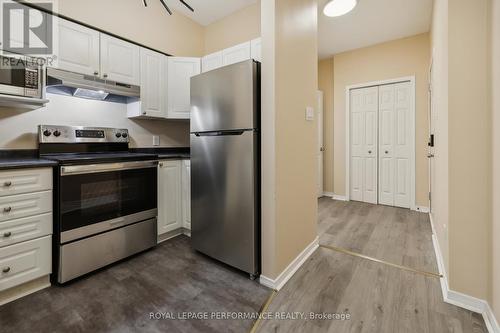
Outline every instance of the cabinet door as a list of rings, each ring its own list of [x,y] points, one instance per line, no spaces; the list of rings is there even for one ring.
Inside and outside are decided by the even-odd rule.
[[[251,42],[246,42],[241,44],[240,44],[227,49],[223,50],[223,64],[224,66],[232,64],[251,59]]]
[[[107,79],[121,83],[133,85],[140,85],[140,47],[122,40],[110,36],[105,34],[100,34],[101,46],[101,76],[103,79]]]
[[[82,74],[91,75],[98,75],[100,65],[99,60],[100,54],[99,50],[100,46],[100,34],[99,32],[66,20],[59,18],[58,35],[59,40],[58,47],[58,59],[54,66],[60,69]]]
[[[182,199],[183,221],[183,227],[186,229],[191,230],[191,185],[190,160],[182,160]]]
[[[159,165],[159,173],[158,177],[159,181],[158,192],[158,207],[159,211],[158,224],[158,234],[160,235],[177,229],[182,227],[181,186],[181,161],[162,161]]]
[[[262,56],[262,42],[261,38],[258,38],[251,41],[251,58],[259,62],[261,62]]]
[[[159,53],[147,49],[141,48],[141,112],[142,116],[166,118],[166,95],[165,91],[166,83],[165,56]]]
[[[202,58],[202,72],[206,72],[219,68],[223,66],[223,51],[218,51],[220,52],[213,53],[206,56]]]
[[[168,63],[167,69],[168,73],[168,102],[167,100],[168,108],[167,118],[176,119],[190,119],[190,108],[191,104],[190,97],[190,81],[191,77],[200,74],[201,69],[200,58],[172,57],[168,57],[167,61]]]

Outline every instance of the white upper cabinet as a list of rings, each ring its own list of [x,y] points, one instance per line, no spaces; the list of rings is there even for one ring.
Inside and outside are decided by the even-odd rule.
[[[206,72],[219,68],[223,66],[223,51],[219,51],[208,55],[202,58],[202,72]]]
[[[251,41],[251,58],[259,62],[261,62],[262,56],[262,42],[261,38],[258,38]]]
[[[223,64],[224,66],[232,64],[251,59],[251,42],[246,42],[241,44],[228,48],[222,51],[223,53]]]
[[[102,78],[122,83],[134,85],[140,85],[140,47],[125,41],[105,34],[101,34],[101,70]]]
[[[201,68],[200,58],[176,57],[168,57],[167,62],[168,81],[167,86],[168,93],[167,102],[168,107],[167,118],[176,119],[190,119],[190,81],[191,77],[200,74]]]
[[[59,18],[58,35],[58,60],[55,64],[57,68],[86,75],[99,75],[100,63],[99,56],[100,58],[100,34],[99,32],[63,19]]]
[[[166,83],[167,79],[166,74],[166,56],[164,55],[147,49],[141,48],[141,90],[140,115],[148,117],[157,117],[162,118],[166,117]],[[134,116],[140,116],[138,114]]]

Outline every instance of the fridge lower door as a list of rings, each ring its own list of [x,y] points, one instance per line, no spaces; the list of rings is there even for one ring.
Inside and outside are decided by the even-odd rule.
[[[238,135],[202,136],[191,135],[191,182],[192,242],[194,249],[229,265],[251,274],[258,275],[260,258],[259,229],[260,218],[258,192],[259,185],[258,174],[258,161],[256,147],[258,147],[258,134],[252,131],[245,131]]]

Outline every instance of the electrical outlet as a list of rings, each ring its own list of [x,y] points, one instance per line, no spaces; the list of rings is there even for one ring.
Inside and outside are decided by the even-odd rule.
[[[160,137],[158,136],[153,136],[153,146],[159,146],[160,144]]]
[[[313,121],[314,119],[314,114],[315,112],[313,107],[306,107],[306,121]]]

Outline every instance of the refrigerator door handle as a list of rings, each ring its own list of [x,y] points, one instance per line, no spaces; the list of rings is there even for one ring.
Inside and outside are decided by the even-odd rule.
[[[205,132],[201,132],[195,133],[195,136],[199,137],[208,136],[229,136],[244,135],[242,134],[246,131],[244,130],[226,130],[224,131],[219,131]]]

